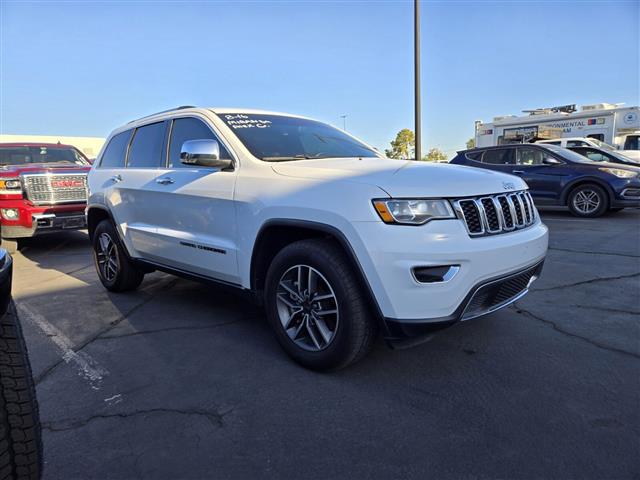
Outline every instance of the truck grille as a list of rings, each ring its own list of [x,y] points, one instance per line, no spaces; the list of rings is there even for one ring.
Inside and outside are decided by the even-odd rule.
[[[528,191],[520,191],[515,193],[491,195],[475,198],[455,200],[453,203],[458,215],[464,222],[470,236],[478,236],[503,233],[528,227],[533,224],[536,219],[536,212],[534,204]]]
[[[24,175],[23,180],[24,188],[27,199],[36,204],[85,203],[87,200],[87,177],[86,173],[75,173],[73,174],[42,174]]]
[[[528,290],[530,283],[540,275],[543,263],[541,262],[525,270],[501,279],[485,284],[476,290],[466,307],[461,320],[467,320],[496,310],[516,300]]]

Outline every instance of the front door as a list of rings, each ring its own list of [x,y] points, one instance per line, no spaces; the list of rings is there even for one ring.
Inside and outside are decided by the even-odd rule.
[[[546,164],[544,159],[548,157],[556,159],[551,154],[542,149],[524,146],[516,148],[515,157],[515,163],[510,173],[520,176],[524,179],[530,188],[530,192],[536,202],[540,204],[556,204],[559,200],[563,182],[563,177],[567,177],[566,166],[563,164]]]
[[[213,131],[198,117],[175,118],[170,127],[167,167],[157,171],[155,177],[148,187],[154,199],[155,252],[154,260],[171,267],[233,283],[239,283],[237,259],[237,239],[235,209],[233,201],[238,165],[228,171],[212,168],[185,165],[180,162],[180,152],[183,143],[188,140],[211,139],[219,141],[221,158],[231,158],[228,150]]]

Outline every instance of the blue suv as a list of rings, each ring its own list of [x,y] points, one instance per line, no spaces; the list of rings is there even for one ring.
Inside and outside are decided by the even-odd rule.
[[[594,162],[568,149],[546,144],[514,144],[483,148],[479,148],[461,151],[449,163],[477,167],[516,175],[522,177],[530,187],[530,192],[537,206],[553,205],[568,206],[574,215],[582,217],[597,217],[608,211],[619,211],[626,207],[640,207],[640,168],[627,165],[602,162]]]

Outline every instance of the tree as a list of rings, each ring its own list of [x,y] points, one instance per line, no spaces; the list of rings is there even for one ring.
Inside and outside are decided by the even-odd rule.
[[[386,149],[385,153],[388,158],[401,159],[406,159],[413,158],[415,147],[415,135],[410,129],[401,129],[396,136],[395,140],[391,141],[391,149]]]
[[[439,149],[437,148],[431,148],[425,157],[423,157],[423,160],[427,161],[436,162],[446,161],[447,159],[447,155]]]
[[[470,138],[466,143],[466,148],[469,149],[475,148],[475,138]]]

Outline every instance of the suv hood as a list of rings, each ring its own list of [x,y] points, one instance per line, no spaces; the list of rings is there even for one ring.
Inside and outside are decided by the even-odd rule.
[[[498,193],[506,191],[527,189],[526,183],[518,177],[493,171],[457,165],[377,158],[336,158],[332,159],[303,160],[274,164],[273,170],[280,175],[302,178],[311,178],[319,180],[342,180],[378,186],[392,197],[440,197],[447,198],[473,196]]]

